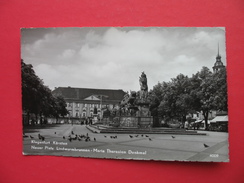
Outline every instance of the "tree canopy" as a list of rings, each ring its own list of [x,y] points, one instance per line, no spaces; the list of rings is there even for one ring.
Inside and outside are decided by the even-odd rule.
[[[27,64],[22,60],[21,59],[21,63],[22,85],[22,106],[23,112],[27,113],[27,115],[34,114],[37,121],[38,115],[40,118],[41,123],[42,121],[42,116],[47,117],[54,117],[58,118],[60,116],[64,116],[69,113],[66,109],[66,103],[62,97],[60,96],[53,96],[51,90],[46,86],[45,86],[43,81],[36,75],[32,65],[31,64]]]
[[[226,71],[227,70],[223,69],[213,74],[207,67],[203,67],[200,71],[190,77],[180,74],[176,78],[172,78],[171,81],[159,83],[153,87],[153,89],[149,92],[150,96],[150,109],[153,115],[157,115],[161,117],[170,118],[177,118],[182,120],[186,120],[186,115],[190,113],[201,112],[203,115],[207,126],[208,115],[211,110],[216,110],[227,111],[227,92],[226,75]]]

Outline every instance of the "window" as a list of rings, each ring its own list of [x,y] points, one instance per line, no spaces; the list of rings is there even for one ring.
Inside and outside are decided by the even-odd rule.
[[[71,110],[67,111],[70,113],[68,114],[70,118],[71,116],[72,118],[72,111]]]

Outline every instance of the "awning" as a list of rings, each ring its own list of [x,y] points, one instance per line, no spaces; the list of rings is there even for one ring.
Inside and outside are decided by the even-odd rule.
[[[205,123],[205,120],[198,120],[193,123]],[[210,123],[209,119],[207,123],[210,124]]]
[[[197,120],[193,123],[199,123],[203,122],[203,120]]]
[[[210,123],[223,122],[228,122],[228,115],[224,116],[217,116],[209,122],[212,122]]]

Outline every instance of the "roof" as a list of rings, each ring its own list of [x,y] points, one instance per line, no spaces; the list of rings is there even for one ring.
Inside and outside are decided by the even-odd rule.
[[[83,88],[64,87],[57,87],[59,88],[55,88],[52,93],[55,95],[60,95],[64,97],[64,99],[79,100],[84,100],[89,97],[92,96],[96,96],[97,98],[101,98],[101,96],[103,96],[102,100],[104,101],[109,100],[121,101],[123,98],[125,94],[126,93],[122,90],[106,89],[101,89]]]
[[[195,123],[201,123],[205,124],[205,120],[199,120],[195,121]],[[208,119],[207,123],[210,124],[210,121]]]
[[[209,122],[213,122],[211,123],[219,122],[228,122],[228,115],[224,115],[226,116],[217,116],[213,119]]]

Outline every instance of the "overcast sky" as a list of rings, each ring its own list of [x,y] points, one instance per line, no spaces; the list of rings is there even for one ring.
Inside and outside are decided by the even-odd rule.
[[[147,76],[149,90],[159,82],[168,81],[181,73],[190,77],[197,72],[200,71],[203,66],[207,66],[211,71],[215,62],[218,51],[218,43],[219,45],[219,52],[222,58],[222,62],[226,65],[225,34],[225,28],[200,28],[138,27],[104,27],[94,28],[44,28],[22,29],[21,46],[21,57],[25,63],[32,64],[36,73],[51,90],[55,87],[68,87],[66,86],[85,88],[116,89],[122,89],[125,91],[140,91],[139,78],[143,70]]]

